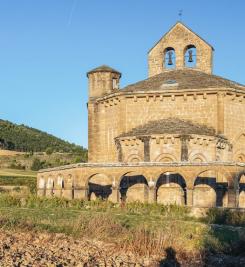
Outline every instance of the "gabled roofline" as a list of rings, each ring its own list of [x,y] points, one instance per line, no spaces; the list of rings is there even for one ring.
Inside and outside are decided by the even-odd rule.
[[[213,51],[215,50],[211,44],[210,44],[196,33],[182,22],[181,21],[177,21],[170,29],[170,30],[163,35],[154,45],[150,50],[148,50],[147,54],[149,54],[156,46],[161,40],[167,36],[170,32],[171,31],[179,24],[180,24],[185,27],[185,28],[191,32],[199,38],[209,46],[211,47]]]

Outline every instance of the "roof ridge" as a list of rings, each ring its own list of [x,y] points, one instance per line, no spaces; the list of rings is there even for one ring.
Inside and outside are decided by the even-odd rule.
[[[164,38],[179,24],[183,26],[188,30],[199,38],[209,46],[211,47],[214,52],[214,49],[212,45],[208,43],[205,39],[200,36],[185,24],[183,22],[179,21],[177,21],[161,38],[154,44],[152,48],[148,50],[147,54],[149,54],[158,43]]]

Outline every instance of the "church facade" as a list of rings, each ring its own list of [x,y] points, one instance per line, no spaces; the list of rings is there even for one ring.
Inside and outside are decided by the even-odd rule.
[[[64,166],[40,171],[37,180],[38,196],[55,196],[68,198],[89,199],[103,198],[116,202],[133,201],[156,202],[166,204],[174,204],[202,207],[211,207],[216,206],[245,208],[245,86],[212,74],[214,48],[182,23],[178,22],[160,39],[148,53],[148,65],[149,75],[147,79],[119,89],[121,73],[105,65],[92,70],[87,73],[89,83],[88,120],[88,163]]]

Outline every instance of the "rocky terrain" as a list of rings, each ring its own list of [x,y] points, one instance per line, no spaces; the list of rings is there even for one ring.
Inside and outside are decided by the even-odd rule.
[[[69,266],[82,266],[86,267],[105,266],[128,266],[132,267],[149,266],[159,266],[159,264],[153,259],[138,257],[128,253],[127,254],[121,253],[116,253],[112,245],[101,243],[101,242],[82,239],[82,240],[75,239],[62,234],[39,233],[33,232],[20,232],[6,231],[0,230],[0,266],[8,267],[17,266],[30,266],[35,267],[54,266],[58,267]]]

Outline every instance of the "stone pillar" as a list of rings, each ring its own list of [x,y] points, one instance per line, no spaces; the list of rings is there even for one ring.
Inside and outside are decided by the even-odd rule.
[[[118,203],[119,201],[119,188],[115,187],[112,187],[112,192],[109,197],[108,200],[114,203]]]
[[[45,192],[46,193],[45,191],[46,187],[45,189],[46,185],[45,180],[43,177],[39,177],[38,175],[37,180],[37,196],[41,197],[45,196]]]
[[[220,134],[224,134],[224,94],[222,93],[218,93],[217,98],[217,133]]]
[[[53,197],[53,188],[47,188],[46,191],[46,197]]]
[[[62,188],[54,188],[53,193],[54,196],[60,198],[62,197]]]
[[[149,197],[148,202],[151,203],[155,203],[157,199],[156,198],[156,188],[154,185],[153,187],[149,187]]]
[[[238,207],[239,191],[239,189],[237,190],[233,188],[228,188],[228,207],[233,208],[234,208]]]
[[[88,200],[88,189],[85,187],[78,187],[74,188],[74,199]]]
[[[182,135],[180,138],[181,142],[181,161],[188,161],[188,143],[190,139],[190,136],[186,135]]]
[[[187,202],[187,206],[193,206],[193,197],[194,189],[192,188],[187,188],[186,191]]]
[[[143,136],[145,137],[141,137],[140,139],[144,144],[144,162],[150,162],[150,136]]]
[[[118,154],[118,162],[122,162],[123,160],[122,149],[121,144],[119,139],[116,139],[115,141]]]

